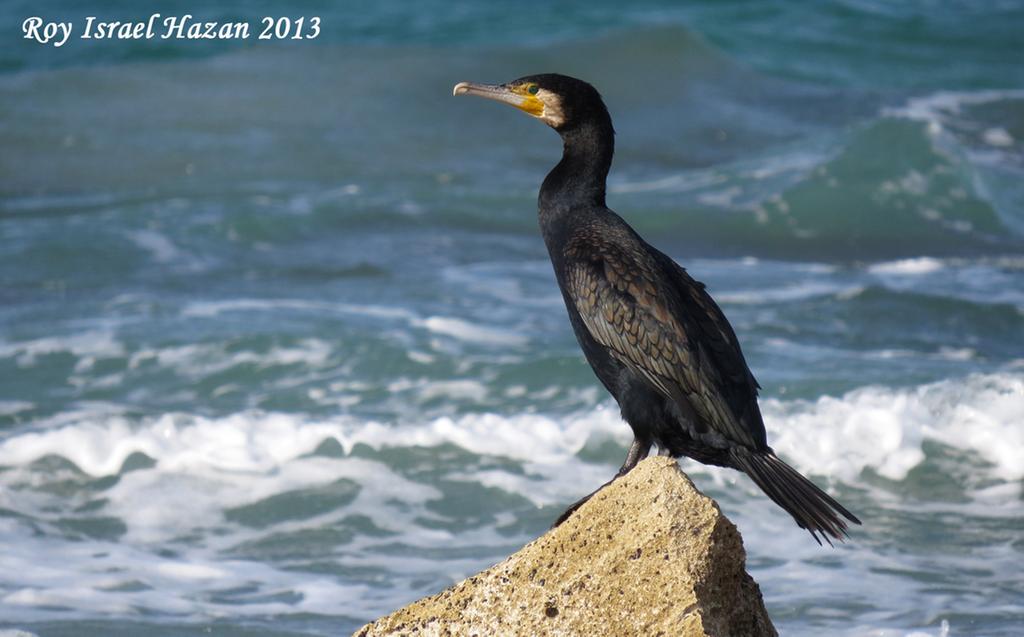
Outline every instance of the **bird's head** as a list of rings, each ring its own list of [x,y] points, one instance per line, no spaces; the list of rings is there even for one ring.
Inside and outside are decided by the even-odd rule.
[[[556,74],[539,74],[520,78],[504,84],[495,85],[461,82],[454,87],[453,95],[474,95],[509,104],[546,123],[557,131],[562,132],[584,121],[594,118],[605,120],[609,116],[598,91],[588,83],[568,76]]]

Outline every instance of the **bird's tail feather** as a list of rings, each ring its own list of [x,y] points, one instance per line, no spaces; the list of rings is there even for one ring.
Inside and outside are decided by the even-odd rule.
[[[831,546],[831,539],[842,541],[848,536],[847,523],[841,516],[856,524],[861,524],[860,520],[825,492],[780,459],[771,451],[755,452],[742,449],[732,454],[738,468],[742,470],[777,504],[790,513],[800,527],[807,529],[820,545],[819,533]]]

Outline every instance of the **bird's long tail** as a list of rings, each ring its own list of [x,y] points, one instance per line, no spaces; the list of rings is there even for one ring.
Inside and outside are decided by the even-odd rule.
[[[831,545],[831,538],[842,541],[848,536],[846,519],[856,524],[861,524],[860,520],[825,492],[780,459],[771,451],[753,451],[738,449],[731,454],[738,468],[745,472],[773,501],[789,513],[801,528],[807,529],[820,545],[822,537]]]

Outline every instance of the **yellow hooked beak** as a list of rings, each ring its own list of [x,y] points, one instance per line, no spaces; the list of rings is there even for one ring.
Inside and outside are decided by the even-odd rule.
[[[459,82],[453,89],[453,96],[468,94],[509,104],[535,117],[539,117],[543,115],[545,108],[544,102],[535,95],[529,92],[530,87],[526,85],[513,86],[503,85],[493,85],[465,82]]]

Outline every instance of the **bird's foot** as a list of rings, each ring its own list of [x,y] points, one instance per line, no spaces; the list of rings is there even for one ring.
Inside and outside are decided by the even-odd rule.
[[[591,499],[589,495],[587,497],[569,507],[560,515],[550,527],[554,528],[561,525],[561,523],[568,519],[578,509],[586,502]]]
[[[566,511],[562,513],[552,525],[551,529],[560,525],[566,520],[579,508],[604,488],[633,469],[640,461],[648,455],[651,445],[649,441],[638,439],[634,439],[629,450],[625,461],[615,476],[592,492],[571,505]]]
[[[590,499],[596,492],[595,492],[586,496],[573,504],[561,514],[551,526],[552,529],[558,527],[570,517],[576,510]]]
[[[554,528],[560,525],[566,520],[579,508],[599,492],[617,479],[628,473],[628,469],[624,470],[620,468],[620,471],[610,480],[603,484],[595,490],[574,503],[556,519],[550,528]]]

